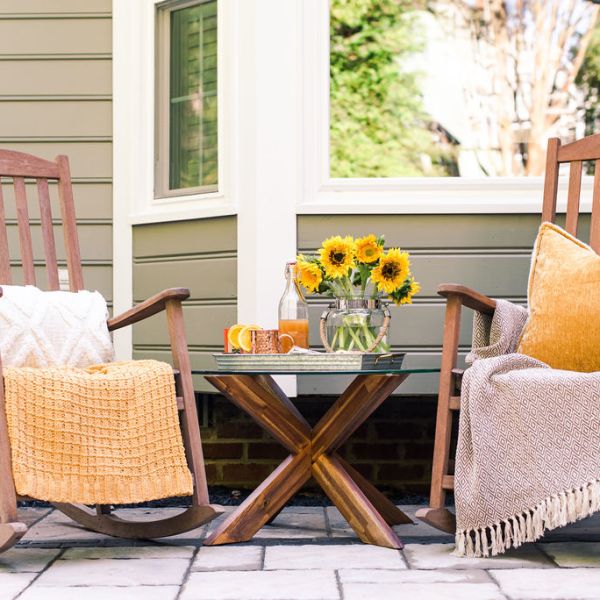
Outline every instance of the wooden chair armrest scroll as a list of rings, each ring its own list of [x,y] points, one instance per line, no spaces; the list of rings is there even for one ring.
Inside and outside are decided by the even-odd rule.
[[[180,303],[191,295],[188,288],[170,288],[162,291],[119,315],[108,320],[108,330],[112,331],[138,322],[156,314],[166,309],[169,302],[173,302]]]

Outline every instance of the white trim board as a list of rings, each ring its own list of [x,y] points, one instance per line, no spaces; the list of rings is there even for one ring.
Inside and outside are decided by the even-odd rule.
[[[413,178],[401,180],[394,179],[384,180],[357,179],[347,180],[332,179],[320,186],[317,192],[310,198],[305,198],[297,207],[297,214],[458,214],[541,213],[543,193],[543,177],[527,178],[493,178],[489,180],[448,179],[444,178],[420,179]],[[584,177],[582,184],[581,213],[591,212],[592,203],[593,177]],[[566,178],[561,177],[559,184],[559,198],[556,212],[565,212],[568,183]]]
[[[133,0],[129,2],[113,1],[113,58],[112,62],[113,74],[113,310],[115,315],[120,314],[131,307],[133,300],[132,280],[133,272],[132,233],[129,217],[131,198],[136,192],[135,169],[136,141],[129,133],[129,126],[137,113],[134,103],[136,98],[129,93],[131,88],[141,84],[140,80],[142,76],[137,52],[130,52],[131,47],[142,44],[142,24],[139,18],[140,0]],[[132,334],[130,326],[114,332],[113,337],[117,360],[129,360],[132,355]]]
[[[257,323],[264,327],[277,328],[278,302],[284,288],[284,268],[286,261],[293,260],[296,254],[296,207],[301,186],[301,105],[298,101],[301,87],[301,43],[300,13],[303,0],[243,0],[239,5],[239,18],[244,27],[240,28],[239,87],[240,159],[237,165],[237,181],[241,191],[237,222],[238,251],[237,256],[238,322]],[[278,382],[288,395],[296,395],[296,377],[286,378]]]

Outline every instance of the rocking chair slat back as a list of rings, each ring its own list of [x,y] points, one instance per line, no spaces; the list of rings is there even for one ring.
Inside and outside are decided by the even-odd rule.
[[[40,214],[44,251],[46,258],[46,262],[48,278],[48,285],[50,290],[59,290],[59,282],[56,249],[54,236],[51,205],[47,178],[39,178],[37,181],[37,186],[40,209]]]
[[[24,274],[24,281],[26,285],[35,285],[35,274],[33,254],[33,249],[28,209],[24,178],[19,176],[13,179],[15,193],[21,257]]]
[[[557,138],[553,138],[549,140],[546,161],[546,174],[544,186],[542,217],[542,221],[549,221],[554,222],[556,215],[556,207],[558,188],[558,178],[559,172],[558,153],[561,141]]]
[[[590,230],[590,246],[598,253],[600,253],[600,160],[595,160],[595,172],[593,188],[592,211]]]
[[[64,154],[57,156],[57,163],[59,168],[58,185],[61,212],[63,224],[64,239],[67,258],[67,264],[69,276],[70,290],[75,292],[84,288],[80,251],[76,225],[76,220],[71,181],[70,169],[68,159]]]
[[[542,221],[555,221],[558,190],[558,180],[560,164],[570,163],[567,208],[565,227],[568,232],[576,236],[580,209],[580,198],[583,167],[584,162],[594,162],[595,172],[593,188],[592,209],[589,244],[596,251],[600,253],[600,134],[596,134],[562,146],[559,138],[551,138],[548,142],[542,216]]]
[[[580,200],[583,161],[574,161],[571,165],[569,177],[568,191],[567,212],[565,228],[572,236],[577,236],[578,223]]]
[[[66,265],[68,270],[70,290],[77,291],[84,288],[80,251],[77,233],[70,172],[67,156],[58,156],[55,162],[45,160],[31,155],[13,151],[0,150],[0,178],[4,178],[4,184],[8,183],[7,178],[12,179],[15,200],[16,216],[24,284],[36,285],[36,258],[34,254],[34,242],[32,231],[41,231],[41,240],[44,254],[43,261],[47,270],[48,290],[59,290],[59,267],[54,230],[55,222],[52,215],[49,181],[56,182],[57,186],[66,255]],[[0,285],[12,283],[8,230],[10,224],[7,220],[2,189],[2,179],[0,179]],[[31,220],[27,195],[28,182],[35,183],[39,204],[39,230],[36,222]]]
[[[14,177],[18,176],[31,178],[44,177],[51,179],[59,179],[59,171],[57,163],[40,158],[29,154],[7,150],[0,150],[0,175],[8,177]]]
[[[566,163],[578,160],[587,161],[592,161],[599,158],[600,150],[600,134],[594,134],[573,142],[563,145],[559,143],[558,156],[558,162],[562,163]],[[558,138],[551,138],[552,140],[556,139],[558,142]]]
[[[12,280],[10,266],[10,259],[8,239],[6,224],[5,208],[4,203],[4,197],[2,185],[2,181],[0,179],[0,281],[11,284]]]

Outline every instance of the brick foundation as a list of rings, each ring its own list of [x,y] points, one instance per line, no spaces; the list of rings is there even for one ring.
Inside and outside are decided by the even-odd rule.
[[[399,396],[388,399],[350,439],[341,449],[340,454],[377,486],[403,493],[428,494],[429,486],[435,425],[436,398],[430,396],[410,397]],[[244,413],[221,396],[204,394],[199,397],[201,412],[209,420],[201,430],[209,484],[244,489],[254,488],[275,468],[287,454],[285,449],[257,425]],[[331,405],[335,397],[299,397],[295,402],[301,413],[313,425]],[[308,487],[314,488],[315,484],[311,482]]]

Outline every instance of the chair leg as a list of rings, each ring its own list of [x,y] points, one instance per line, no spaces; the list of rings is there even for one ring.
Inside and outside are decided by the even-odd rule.
[[[450,408],[450,398],[455,392],[455,381],[452,371],[456,365],[459,336],[462,303],[458,297],[449,297],[446,308],[442,357],[438,400],[430,498],[430,507],[417,510],[416,517],[434,527],[450,533],[455,533],[455,516],[445,508],[446,489],[444,485],[444,476],[448,475],[448,468],[452,423],[452,412]]]
[[[167,320],[173,357],[174,367],[179,370],[179,388],[178,392],[183,398],[184,409],[182,415],[182,430],[189,466],[194,479],[194,485],[193,506],[204,506],[209,504],[209,498],[199,425],[190,362],[184,325],[182,307],[180,301],[167,301],[166,306]]]
[[[18,522],[13,522],[11,523],[6,523],[0,524],[0,553],[1,553],[11,548],[18,543],[19,540],[24,536],[27,531],[27,527],[24,523]]]
[[[11,453],[6,416],[4,393],[4,387],[0,383],[0,553],[15,545],[27,530],[26,525],[18,521],[17,514],[17,498],[12,473]],[[1,365],[0,367],[0,380],[1,378]]]

